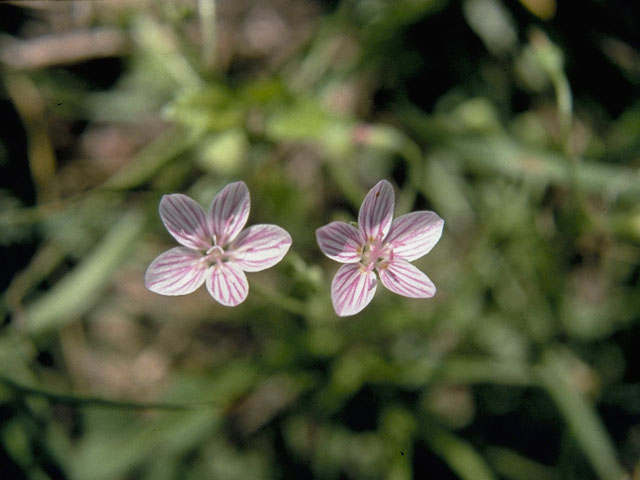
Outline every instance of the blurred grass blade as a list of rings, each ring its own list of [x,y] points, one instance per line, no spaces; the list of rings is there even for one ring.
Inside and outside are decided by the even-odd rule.
[[[626,473],[618,462],[614,448],[606,430],[593,407],[581,393],[570,379],[571,374],[565,358],[558,353],[549,351],[544,356],[542,365],[538,371],[547,390],[554,401],[599,478],[603,480],[621,480],[626,477]]]
[[[425,422],[427,424],[423,426],[424,432],[423,437],[429,444],[434,453],[442,458],[453,472],[454,472],[463,480],[498,480],[480,453],[469,443],[434,424]]]
[[[437,382],[449,384],[487,384],[525,386],[536,386],[539,382],[534,371],[530,366],[522,362],[498,360],[491,358],[453,356],[439,362],[428,358],[423,358],[399,364],[398,369],[393,371],[394,380],[403,384],[418,386],[423,385],[428,382]]]
[[[479,135],[463,134],[451,130],[446,117],[432,117],[415,108],[406,108],[401,113],[401,117],[419,138],[441,148],[434,148],[432,154],[456,157],[467,169],[486,175],[498,174],[515,180],[524,179],[539,183],[562,185],[572,184],[574,174],[579,187],[589,192],[614,198],[619,195],[627,195],[633,198],[640,198],[640,175],[634,169],[601,161],[578,159],[578,166],[576,172],[566,157],[550,150],[522,145],[506,134]]]
[[[138,46],[146,50],[149,57],[154,59],[158,64],[163,66],[167,74],[182,88],[192,88],[202,85],[202,80],[186,58],[180,51],[177,38],[170,24],[160,22],[150,16],[140,16],[132,27],[131,32],[134,39]]]
[[[6,377],[0,376],[0,384],[16,394],[23,397],[37,397],[42,398],[54,404],[62,404],[70,406],[109,408],[129,410],[158,410],[173,411],[193,409],[200,407],[213,407],[212,403],[206,402],[173,403],[159,402],[138,402],[122,400],[115,400],[99,397],[62,393],[58,393],[32,386],[28,386]]]
[[[510,449],[496,446],[487,448],[487,456],[497,472],[502,475],[505,479],[514,480],[538,480],[542,479],[549,480],[559,480],[560,476],[554,468],[542,464],[524,456]]]
[[[143,216],[138,212],[129,212],[117,223],[113,226],[104,239],[85,260],[50,290],[37,300],[27,307],[25,313],[27,330],[31,333],[39,333],[46,330],[58,328],[75,320],[79,316],[86,312],[98,298],[102,290],[110,280],[113,273],[131,251],[135,239],[142,230],[143,224]]]
[[[569,164],[563,156],[552,152],[535,150],[521,147],[509,138],[496,136],[489,138],[458,138],[448,146],[470,169],[486,174],[501,174],[509,178],[518,179],[522,178],[559,185],[571,184],[573,174]],[[640,178],[637,172],[628,168],[600,163],[581,161],[575,174],[578,185],[589,192],[611,196],[626,194],[636,198],[640,196]]]
[[[33,356],[33,351],[27,346],[29,342],[24,342],[22,338],[13,331],[6,329],[0,336],[0,375],[24,381],[32,380],[35,376],[30,367]],[[0,389],[0,401],[4,400],[5,395],[9,390],[6,386]]]
[[[45,102],[36,84],[26,75],[15,74],[5,76],[2,80],[12,101],[22,120],[28,140],[28,153],[29,167],[36,190],[39,202],[45,202],[52,201],[58,198],[57,186],[53,176],[56,169],[56,157],[53,144],[45,120]]]
[[[536,383],[530,367],[522,362],[514,361],[509,362],[490,359],[476,358],[453,358],[445,360],[442,365],[440,371],[436,373],[436,379],[444,379],[448,382],[465,383],[484,383],[510,385],[531,385]]]
[[[96,428],[83,438],[76,451],[70,466],[71,478],[87,480],[102,480],[120,478],[127,478],[127,472],[155,458],[159,452],[164,457],[180,457],[200,444],[218,428],[220,423],[220,413],[214,409],[167,413],[146,421],[137,421],[133,418],[122,420],[122,416],[127,412],[106,411],[97,413],[102,423],[102,428]],[[103,424],[112,422],[116,424],[123,421],[117,431],[111,431]]]
[[[200,23],[202,39],[202,62],[206,70],[210,70],[215,66],[216,42],[216,0],[198,0],[198,9],[200,17]]]
[[[139,152],[135,159],[108,179],[102,187],[106,189],[125,190],[134,188],[147,181],[163,167],[195,144],[201,138],[196,135],[188,135],[180,129],[175,128],[165,132]]]

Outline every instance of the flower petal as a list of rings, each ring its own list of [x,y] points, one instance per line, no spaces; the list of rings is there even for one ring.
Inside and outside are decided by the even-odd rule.
[[[149,266],[145,275],[145,284],[148,289],[156,293],[164,295],[184,295],[193,292],[204,283],[208,265],[201,261],[202,255],[197,251],[183,247],[176,247],[158,256]]]
[[[225,246],[235,239],[246,223],[248,218],[250,207],[250,197],[248,189],[244,182],[240,181],[225,186],[214,198],[211,205],[209,215],[212,233],[216,236],[216,241],[218,245]]]
[[[316,232],[316,237],[319,247],[325,255],[333,260],[343,263],[352,263],[360,260],[362,253],[363,238],[360,231],[356,228],[346,223],[336,221],[317,229]]]
[[[206,285],[209,292],[216,301],[226,306],[235,306],[243,302],[247,298],[249,287],[248,282],[244,273],[238,266],[231,263],[222,263],[212,267],[211,272],[206,279]]]
[[[255,272],[269,268],[276,264],[284,257],[292,243],[292,239],[288,232],[279,226],[268,224],[262,224],[260,225],[255,225],[242,231],[233,243],[228,250],[233,259],[233,263],[244,271]]]
[[[395,259],[383,267],[378,267],[378,274],[383,285],[388,289],[397,294],[408,297],[415,298],[429,298],[435,296],[436,288],[432,281],[420,270],[405,260],[399,259]]]
[[[408,261],[412,261],[421,257],[428,253],[439,240],[443,231],[444,220],[432,211],[417,211],[398,217],[393,221],[387,241],[392,244],[394,256]]]
[[[375,274],[372,270],[368,271],[364,270],[359,263],[343,264],[339,269],[333,279],[331,289],[332,300],[335,312],[340,316],[347,316],[356,314],[366,307],[372,299],[375,293],[377,285]]]
[[[181,194],[170,194],[162,197],[159,207],[159,212],[162,220],[169,233],[181,244],[188,248],[205,250],[211,246],[211,236],[208,226],[205,213],[202,207],[188,196]]]
[[[395,201],[393,188],[389,182],[385,180],[381,180],[369,191],[364,200],[360,209],[358,218],[360,230],[364,235],[367,240],[385,238],[391,226]]]

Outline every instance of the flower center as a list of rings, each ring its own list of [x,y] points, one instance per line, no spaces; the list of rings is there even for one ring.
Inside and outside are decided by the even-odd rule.
[[[229,261],[229,255],[225,253],[223,248],[217,244],[215,236],[214,235],[213,241],[214,245],[207,250],[204,255],[200,261],[203,262],[207,262],[210,266],[223,263]]]
[[[371,240],[365,244],[362,253],[360,263],[367,267],[383,267],[392,260],[393,254],[392,249],[390,244],[381,242],[380,240]]]

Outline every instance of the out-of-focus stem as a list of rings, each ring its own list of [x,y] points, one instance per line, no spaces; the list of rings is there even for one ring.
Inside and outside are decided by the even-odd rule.
[[[561,136],[566,154],[575,160],[575,156],[571,154],[571,132],[573,120],[573,102],[571,90],[568,80],[562,71],[557,71],[552,73],[551,77],[554,87],[557,105],[559,122],[561,131]]]
[[[572,382],[570,369],[565,358],[556,351],[547,351],[538,372],[546,389],[565,419],[576,440],[581,447],[599,478],[606,480],[621,480],[626,478],[626,473],[618,461],[617,456],[610,437],[592,405]]]
[[[64,393],[58,393],[36,387],[28,386],[5,377],[0,377],[0,385],[20,396],[27,397],[39,397],[56,404],[63,404],[76,406],[93,407],[110,408],[130,410],[157,410],[174,411],[192,409],[202,407],[209,407],[213,406],[211,402],[170,403],[158,402],[137,402],[107,399],[105,398]]]
[[[212,70],[215,66],[216,56],[216,0],[199,0],[198,5],[200,20],[202,43],[202,61],[204,68],[208,71]]]
[[[54,176],[56,167],[56,159],[45,119],[45,109],[44,102],[35,84],[27,75],[14,74],[5,76],[4,83],[16,109],[21,118],[27,134],[29,165],[31,173],[36,189],[38,202],[42,203],[58,199],[57,187]]]

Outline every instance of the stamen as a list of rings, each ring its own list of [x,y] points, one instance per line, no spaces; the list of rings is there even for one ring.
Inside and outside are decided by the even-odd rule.
[[[201,261],[206,261],[211,265],[220,263],[225,261],[225,251],[219,246],[215,245],[208,249],[205,255]]]
[[[363,247],[360,261],[363,266],[374,266],[383,268],[393,259],[393,249],[389,243],[382,243],[378,238],[375,241],[367,242]]]

